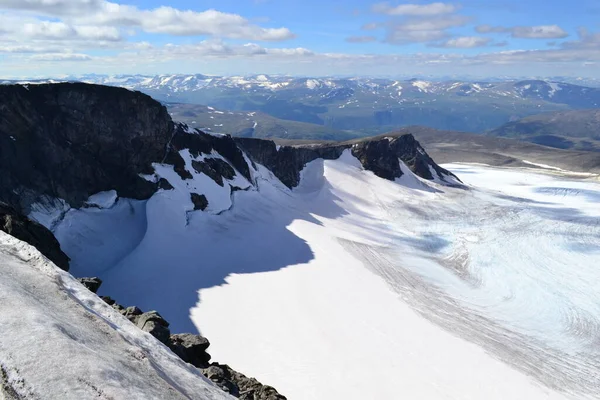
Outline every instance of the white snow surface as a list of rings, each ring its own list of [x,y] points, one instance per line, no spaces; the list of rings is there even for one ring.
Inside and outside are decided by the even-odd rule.
[[[198,329],[210,339],[213,358],[277,388],[290,399],[592,399],[600,397],[600,291],[596,290],[600,274],[600,209],[600,184],[591,180],[578,180],[521,169],[497,169],[479,165],[445,165],[469,186],[468,190],[422,180],[401,164],[404,175],[393,183],[376,177],[347,151],[337,160],[316,160],[304,167],[300,186],[290,191],[260,164],[247,191],[234,192],[228,201],[195,176],[191,183],[180,182],[171,167],[156,165],[157,174],[169,180],[176,190],[158,192],[149,201],[132,204],[121,198],[111,210],[84,210],[82,216],[71,212],[55,231],[78,276],[100,275],[105,282],[100,292],[145,309],[159,309],[176,333]],[[215,199],[211,212],[190,212],[189,191],[203,190]],[[183,154],[187,166],[192,156]]]
[[[231,398],[208,382],[195,368],[181,360],[152,336],[142,331],[85,288],[69,274],[61,270],[51,263],[34,248],[0,231],[0,316],[0,399],[55,399],[70,400],[93,399],[199,399],[224,399]]]
[[[89,197],[86,203],[91,206],[95,206],[99,208],[109,208],[113,206],[117,200],[118,196],[115,190],[100,192]]]

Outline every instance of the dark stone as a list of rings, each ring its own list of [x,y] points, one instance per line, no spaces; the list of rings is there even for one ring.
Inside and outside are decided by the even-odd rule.
[[[62,251],[59,243],[54,236],[51,231],[40,224],[24,216],[14,208],[3,203],[0,203],[0,229],[6,233],[33,246],[57,266],[65,271],[69,271],[69,257]]]
[[[213,363],[210,367],[203,370],[203,374],[225,391],[243,400],[286,400],[286,397],[278,393],[274,388],[262,384],[253,378],[249,378],[242,374],[232,369],[227,365]]]
[[[164,344],[168,343],[170,335],[169,324],[157,311],[152,311],[141,314],[135,317],[134,321],[137,326],[144,331],[149,333],[155,337]]]
[[[112,306],[112,305],[116,304],[116,301],[109,296],[100,296],[101,299],[107,304]]]
[[[185,161],[178,152],[176,152],[169,156],[167,162],[174,164],[174,171],[184,180],[189,179],[193,179],[193,175],[186,168]]]
[[[290,188],[296,187],[299,183],[300,179],[300,173],[306,164],[311,161],[321,158],[326,159],[337,159],[348,146],[343,145],[306,147],[292,147],[288,146],[282,147],[278,150],[276,145],[273,141],[267,140],[248,138],[234,138],[235,142],[246,152],[253,162],[261,164],[270,170],[283,183]]]
[[[194,204],[194,210],[200,210],[204,211],[208,206],[208,201],[205,195],[201,195],[196,193],[191,193],[190,195],[192,203]]]
[[[393,180],[402,175],[398,159],[402,160],[416,175],[429,180],[433,179],[429,166],[442,178],[446,176],[454,176],[452,173],[440,167],[434,162],[411,134],[406,134],[399,136],[385,137],[367,138],[339,144],[329,144],[305,146],[285,146],[277,150],[277,146],[273,141],[250,138],[235,138],[236,143],[248,154],[252,161],[263,165],[267,168],[289,188],[294,188],[299,184],[301,171],[308,162],[321,158],[327,160],[336,159],[340,157],[344,150],[351,149],[353,155],[358,158],[365,169],[373,171],[376,175],[385,179]]]
[[[164,190],[172,190],[175,188],[166,180],[167,179],[161,178],[158,183],[158,188]]]
[[[135,306],[131,306],[122,310],[122,315],[133,321],[135,317],[140,315],[144,313],[137,307]]]
[[[94,278],[78,278],[79,282],[89,290],[94,293],[98,293],[97,292],[102,284],[102,280],[101,279],[97,277],[92,277]]]
[[[81,207],[90,195],[100,192],[115,189],[121,197],[148,199],[156,190],[156,185],[141,178],[139,173],[151,173],[151,162],[160,162],[164,159],[167,145],[173,134],[174,125],[165,107],[147,95],[121,88],[77,83],[61,83],[24,86],[20,85],[0,85],[0,184],[0,200],[26,212],[31,204],[44,196],[65,199],[72,207]]]
[[[221,159],[208,158],[203,161],[193,161],[192,165],[196,172],[205,174],[221,186],[224,186],[223,178],[230,180],[235,177],[235,170],[228,163]]]
[[[239,387],[232,381],[230,371],[229,369],[223,368],[223,366],[216,364],[214,364],[209,367],[203,370],[203,374],[210,380],[218,387],[222,390],[230,394],[235,397],[240,397],[240,392]]]
[[[225,160],[245,177],[249,181],[251,181],[250,170],[242,152],[236,144],[237,143],[230,135],[218,136],[210,135],[197,130],[196,133],[188,133],[185,125],[177,125],[174,136],[171,141],[170,151],[167,157],[167,162],[173,164],[170,160],[176,158],[175,154],[184,149],[188,149],[191,155],[196,157],[202,154],[210,154],[213,150],[220,154]]]
[[[168,344],[169,348],[183,360],[199,368],[204,368],[208,367],[211,356],[206,351],[210,345],[209,340],[199,335],[185,334],[176,334],[171,336]]]

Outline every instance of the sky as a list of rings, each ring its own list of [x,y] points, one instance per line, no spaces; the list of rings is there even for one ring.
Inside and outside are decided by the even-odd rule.
[[[466,0],[454,2],[422,1],[332,0],[75,0],[0,0],[0,78],[26,78],[89,74],[144,74],[199,73],[221,75],[252,74],[283,74],[309,76],[371,76],[394,77],[422,76],[443,77],[548,77],[559,76],[600,78],[600,0]]]

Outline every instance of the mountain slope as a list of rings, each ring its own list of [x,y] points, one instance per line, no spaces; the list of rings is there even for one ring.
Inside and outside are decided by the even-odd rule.
[[[300,122],[275,118],[267,114],[259,112],[236,112],[220,110],[211,107],[191,104],[167,103],[168,109],[173,119],[207,132],[217,132],[239,137],[296,139],[344,141],[361,135],[355,132],[338,130],[321,125]]]
[[[563,150],[513,139],[459,132],[438,130],[424,127],[408,127],[396,131],[395,135],[412,134],[425,146],[433,157],[443,163],[456,162],[464,162],[481,163],[495,166],[536,168],[535,165],[525,163],[524,161],[556,167],[568,171],[596,174],[600,173],[600,159],[595,152],[583,151]]]
[[[513,138],[556,148],[589,151],[600,151],[600,109],[590,109],[588,110],[578,110],[548,113],[531,116],[507,123],[496,129],[487,132],[488,135]]]
[[[211,384],[192,366],[182,361],[154,338],[136,327],[65,272],[49,262],[34,248],[0,231],[0,267],[3,277],[0,281],[0,313],[2,320],[0,327],[0,397],[7,400],[60,399],[208,399],[214,400],[232,398]]]

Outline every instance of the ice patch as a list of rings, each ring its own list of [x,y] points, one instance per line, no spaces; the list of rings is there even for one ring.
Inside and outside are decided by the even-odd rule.
[[[106,209],[110,208],[117,202],[118,196],[116,190],[109,190],[111,191],[100,192],[89,197],[85,204],[91,206],[95,206],[99,208]]]

